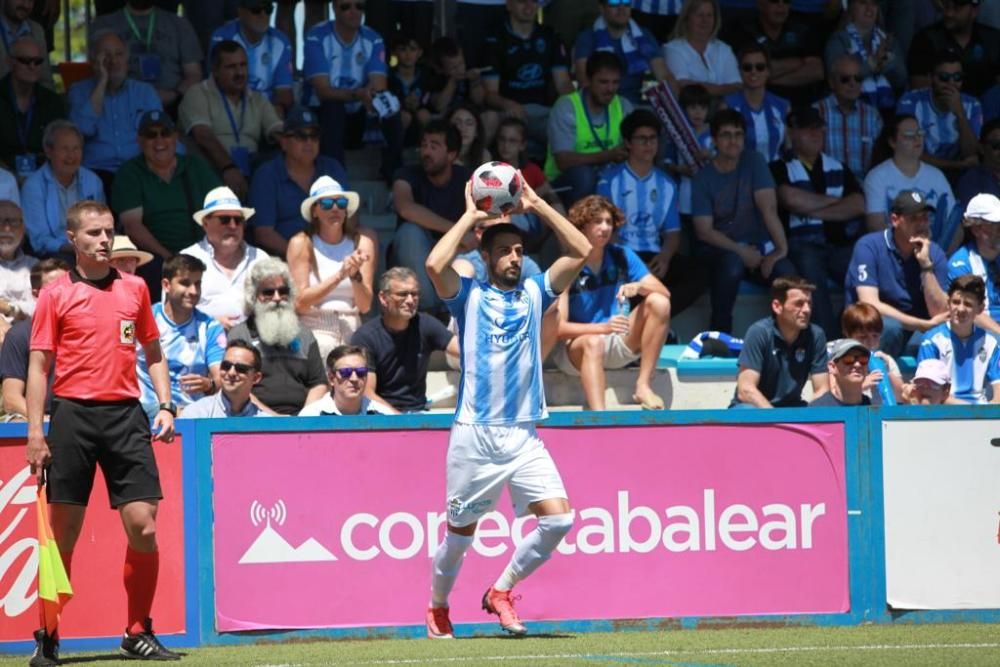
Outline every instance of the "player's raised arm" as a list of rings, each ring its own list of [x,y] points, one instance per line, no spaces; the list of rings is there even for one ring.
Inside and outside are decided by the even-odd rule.
[[[477,209],[471,195],[471,184],[467,183],[465,188],[466,210],[460,219],[447,231],[430,252],[425,263],[425,268],[438,296],[445,300],[457,295],[460,285],[460,278],[451,265],[465,236],[471,234],[477,222],[489,218],[488,214]]]
[[[584,234],[570,223],[567,218],[560,213],[539,196],[525,181],[522,199],[522,207],[524,211],[533,211],[553,230],[565,253],[549,267],[550,281],[553,291],[558,294],[568,288],[581,270],[592,247]]]

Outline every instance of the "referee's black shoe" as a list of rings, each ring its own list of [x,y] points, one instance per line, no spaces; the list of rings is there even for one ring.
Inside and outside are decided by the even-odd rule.
[[[30,667],[51,667],[59,664],[59,644],[58,640],[48,635],[44,628],[34,631],[34,637],[36,642],[36,646],[29,663]]]
[[[181,659],[180,655],[171,651],[162,645],[153,632],[151,618],[146,618],[144,624],[144,631],[136,634],[130,634],[126,631],[121,644],[120,653],[123,657],[130,659],[158,661],[172,661]]]

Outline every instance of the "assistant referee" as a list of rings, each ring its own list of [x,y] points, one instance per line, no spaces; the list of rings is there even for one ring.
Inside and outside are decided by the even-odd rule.
[[[171,401],[168,374],[146,284],[135,276],[121,273],[110,266],[115,224],[110,209],[95,201],[79,201],[68,209],[66,216],[67,237],[75,252],[76,267],[41,290],[32,324],[26,399],[28,416],[27,460],[36,474],[47,471],[52,530],[69,574],[73,551],[83,523],[97,465],[102,467],[112,508],[119,511],[128,540],[123,577],[128,600],[127,625],[119,652],[125,657],[150,660],[177,660],[181,657],[162,646],[153,633],[150,612],[156,588],[159,564],[155,522],[161,488],[151,440],[172,441],[176,408]],[[143,346],[156,393],[161,403],[151,428],[139,401],[140,392],[136,374],[136,342]],[[44,629],[35,632],[36,647],[31,666],[58,665],[58,632],[49,637]],[[46,377],[55,358],[55,374],[48,439],[43,432]]]

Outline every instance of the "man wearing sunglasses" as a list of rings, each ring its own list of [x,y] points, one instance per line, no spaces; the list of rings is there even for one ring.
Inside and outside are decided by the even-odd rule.
[[[828,77],[831,94],[815,104],[826,124],[825,151],[849,168],[856,179],[861,183],[871,165],[874,145],[883,128],[883,121],[877,109],[863,100],[861,93],[862,80],[861,66],[854,54],[843,54],[833,61]]]
[[[43,160],[43,133],[46,126],[54,120],[66,117],[65,106],[60,95],[41,84],[41,65],[44,61],[44,52],[41,44],[32,37],[20,37],[10,45],[10,55],[7,60],[11,71],[0,80],[0,160],[13,168],[20,182],[35,171]]]
[[[910,114],[916,117],[924,135],[924,161],[948,173],[955,174],[978,163],[978,136],[983,124],[982,108],[979,101],[973,97],[962,93],[964,75],[962,64],[956,51],[939,54],[932,72],[930,88],[909,91],[902,96],[897,105],[897,114]]]
[[[2,12],[0,12],[0,29],[3,33],[3,38],[0,42],[0,77],[5,76],[11,69],[7,58],[11,55],[11,46],[18,38],[27,36],[33,38],[42,48],[44,62],[40,63],[41,82],[50,89],[55,89],[50,63],[47,56],[48,50],[45,30],[40,24],[30,18],[32,10],[32,0],[2,0]],[[34,0],[35,5],[41,4],[41,0]]]
[[[260,352],[252,345],[241,340],[235,340],[228,343],[224,356],[219,367],[221,380],[219,391],[196,401],[185,408],[183,415],[184,419],[224,417],[245,417],[264,416],[270,413],[261,409],[253,400],[252,391],[262,378],[261,366],[262,362]]]
[[[907,61],[911,89],[925,88],[930,85],[935,63],[935,55],[950,49],[956,50],[959,54],[966,77],[964,88],[967,93],[977,97],[981,95],[992,85],[1000,81],[1000,30],[977,21],[982,0],[945,0],[942,4],[941,20],[920,30],[914,37],[910,45]],[[907,5],[920,3],[900,2]]]
[[[392,408],[366,395],[369,372],[368,354],[365,348],[353,345],[340,345],[331,350],[326,361],[327,377],[331,388],[330,392],[318,400],[307,404],[298,414],[310,417],[344,415],[397,414]]]
[[[869,363],[871,352],[859,341],[847,338],[835,340],[830,346],[827,365],[830,381],[829,391],[810,401],[809,407],[847,407],[872,405],[872,399],[864,394],[864,382],[869,373]],[[878,392],[873,393],[878,397]]]

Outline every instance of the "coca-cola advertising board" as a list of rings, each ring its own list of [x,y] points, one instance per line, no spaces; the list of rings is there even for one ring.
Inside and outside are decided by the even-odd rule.
[[[850,608],[844,424],[678,425],[621,427],[543,428],[539,430],[561,471],[577,522],[552,559],[535,575],[518,585],[520,616],[526,620],[604,619],[848,612]],[[430,590],[431,558],[445,528],[445,458],[449,436],[446,430],[213,434],[215,627],[220,632],[263,629],[410,625],[422,623]],[[515,547],[533,527],[534,518],[515,518],[505,491],[496,510],[485,514],[451,598],[452,620],[463,623],[490,621],[480,608],[480,597],[508,562]],[[567,595],[598,585],[600,594]]]
[[[39,627],[37,599],[37,527],[35,507],[37,485],[25,461],[25,443],[23,438],[0,438],[0,642],[29,640],[33,630]],[[122,582],[122,569],[126,547],[126,540],[118,513],[110,509],[103,475],[98,469],[86,519],[73,556],[71,581],[75,594],[63,612],[60,634],[64,639],[120,636],[126,623],[126,600]],[[159,583],[152,613],[157,634],[173,634],[185,632],[185,603],[182,465],[181,442],[178,438],[171,444],[154,443],[164,498],[160,505],[157,519],[157,537],[160,553]]]

